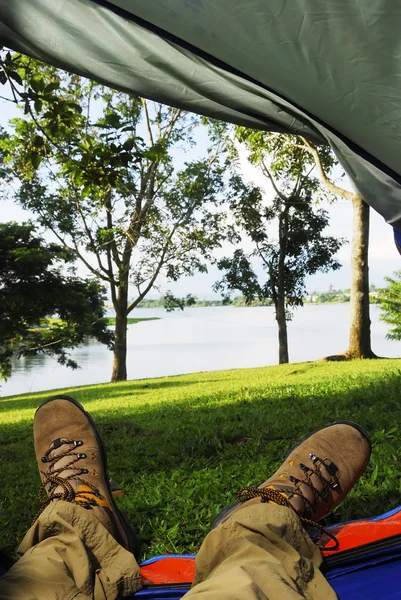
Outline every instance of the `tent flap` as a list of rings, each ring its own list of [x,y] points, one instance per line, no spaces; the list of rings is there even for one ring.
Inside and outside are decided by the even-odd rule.
[[[0,41],[3,45],[118,89],[219,119],[255,128],[304,135],[316,144],[329,143],[357,189],[368,203],[390,223],[401,226],[401,62],[397,59],[401,52],[401,5],[384,3],[380,0],[363,3],[353,0],[308,0],[307,9],[303,0],[282,1],[244,0],[234,3],[227,0],[112,0],[0,0]]]

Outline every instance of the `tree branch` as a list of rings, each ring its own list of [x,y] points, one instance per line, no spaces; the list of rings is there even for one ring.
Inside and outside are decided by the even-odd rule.
[[[9,85],[13,95],[14,101],[14,103],[18,104],[18,100],[17,99],[16,94],[20,95],[20,93],[16,88],[14,84],[8,74],[7,69],[4,64],[0,65],[2,66],[3,73],[4,73]]]
[[[78,248],[77,242],[73,239],[73,244],[74,248],[69,248],[69,249],[73,251],[79,259],[83,262],[90,272],[91,272],[103,280],[109,282],[112,280],[114,281],[114,277],[113,274],[109,275],[103,275],[99,270],[94,268],[84,257]],[[67,248],[68,249],[68,246],[64,246]]]
[[[100,255],[95,248],[95,243],[91,232],[87,224],[87,222],[82,210],[77,192],[74,187],[74,192],[75,202],[78,212],[80,216],[87,236],[93,249],[95,255],[100,269],[102,271],[107,275],[113,277],[113,272],[110,273],[104,266],[101,261]]]
[[[262,251],[260,248],[259,243],[257,242],[255,242],[256,247],[258,252],[258,254],[262,261],[266,266],[266,267],[270,268],[270,263],[266,260]]]
[[[128,306],[127,311],[127,315],[131,312],[148,293],[152,287],[165,263],[165,257],[167,253],[169,244],[178,226],[179,225],[175,225],[171,231],[164,245],[163,250],[154,273],[150,279],[146,287],[138,297]]]
[[[175,125],[183,110],[179,109],[175,109],[176,111],[170,122],[169,126],[165,135],[164,138],[168,141],[171,135]]]
[[[34,347],[26,346],[23,346],[29,350],[27,351],[35,351],[43,349],[47,347],[61,343],[64,340],[60,339],[59,340],[55,340],[46,344],[42,344],[38,346]]]
[[[154,146],[154,142],[149,115],[147,106],[147,102],[145,98],[141,98],[141,102],[144,110],[146,123],[147,128],[151,146]]]
[[[15,100],[10,98],[5,97],[0,95],[0,99],[4,100],[8,102],[10,102],[14,104],[18,104],[18,101]]]
[[[113,231],[113,216],[111,202],[111,190],[106,192],[106,197],[104,205],[106,212],[107,226],[108,230]],[[111,248],[112,257],[118,269],[121,265],[121,261],[115,239],[114,232],[113,233],[113,237],[111,241],[106,245]]]
[[[311,154],[314,160],[316,168],[318,172],[320,181],[330,192],[343,197],[348,200],[353,201],[358,194],[355,192],[351,192],[340,187],[331,182],[328,178],[324,170],[321,160],[320,156],[315,146],[309,142],[305,137],[300,138],[303,140],[304,146],[299,146],[302,147]]]
[[[266,165],[264,161],[262,161],[261,166],[262,171],[265,176],[269,179],[272,185],[274,190],[280,199],[284,202],[287,200],[287,197],[281,192],[277,186],[273,177]]]
[[[48,227],[61,243],[64,247],[64,248],[68,250],[74,254],[83,262],[90,272],[98,277],[104,281],[110,282],[110,278],[105,276],[98,270],[93,267],[84,257],[78,249],[77,243],[73,239],[73,247],[67,244],[64,238],[60,236],[60,234],[52,226],[48,224]]]

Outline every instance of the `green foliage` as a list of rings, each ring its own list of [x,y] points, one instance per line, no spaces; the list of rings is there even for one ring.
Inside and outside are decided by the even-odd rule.
[[[127,321],[127,325],[141,323],[139,322],[148,321],[160,320],[160,318],[158,317],[148,317],[146,318],[128,318]],[[109,317],[105,319],[105,320],[108,326],[116,324],[115,323],[116,319],[113,317]]]
[[[320,190],[319,181],[310,174],[314,164],[312,158],[302,145],[302,140],[294,136],[281,135],[255,131],[236,127],[236,138],[245,145],[249,152],[249,160],[259,168],[273,188],[276,197],[271,201],[266,201],[259,189],[246,190],[232,201],[231,206],[236,224],[253,244],[254,250],[247,256],[242,249],[236,249],[232,257],[221,259],[217,265],[225,272],[223,279],[215,285],[215,289],[224,293],[228,298],[231,291],[236,289],[242,292],[247,302],[257,299],[272,299],[275,305],[280,295],[284,295],[288,315],[288,308],[301,305],[306,291],[304,282],[307,275],[340,267],[339,262],[333,257],[345,241],[321,234],[329,222],[327,212],[314,206],[316,195]],[[267,280],[260,283],[251,260],[258,258],[267,274]],[[328,169],[334,163],[328,149],[322,149],[322,158]],[[275,228],[275,235],[269,233],[272,223]]]
[[[32,224],[0,223],[0,377],[8,377],[11,372],[11,359],[14,354],[19,357],[37,353],[44,353],[56,357],[59,363],[75,368],[79,365],[69,357],[67,350],[79,346],[89,334],[104,343],[111,345],[111,338],[104,319],[104,290],[94,279],[81,279],[71,274],[64,274],[61,267],[72,264],[73,258],[62,246],[46,242],[35,233],[35,228]],[[59,319],[47,319],[52,315],[58,315]]]
[[[378,289],[375,302],[380,305],[382,312],[380,319],[391,326],[386,339],[398,341],[401,340],[401,271],[396,271],[393,275],[393,277],[385,277],[385,281],[389,284],[386,288]]]
[[[323,303],[335,303],[350,302],[350,290],[335,290],[331,284],[328,291],[322,292],[314,292],[310,295],[313,297],[313,302],[318,304]]]
[[[38,405],[53,393],[67,393],[78,399],[93,416],[103,435],[107,448],[110,475],[124,487],[126,495],[118,503],[138,529],[142,544],[142,558],[169,552],[197,552],[213,518],[224,508],[234,502],[236,492],[241,485],[258,485],[274,472],[296,442],[316,429],[337,420],[352,420],[364,427],[372,437],[373,451],[369,467],[347,498],[326,523],[362,518],[380,514],[400,504],[401,410],[399,399],[401,360],[357,360],[346,362],[318,362],[253,369],[224,371],[74,388],[0,399],[0,434],[2,485],[0,500],[0,545],[11,552],[16,549],[37,510],[37,493],[40,481],[32,446],[32,419]]]
[[[319,198],[320,190],[319,180],[312,175],[315,164],[307,141],[299,137],[250,130],[242,127],[236,127],[234,137],[225,130],[215,126],[211,128],[215,136],[221,136],[231,157],[238,160],[237,141],[245,145],[250,162],[258,167],[273,190],[274,199],[267,201],[259,189],[248,190],[239,181],[237,195],[230,203],[236,225],[240,232],[232,239],[237,245],[240,240],[242,231],[252,244],[253,250],[249,255],[237,247],[232,257],[225,257],[218,262],[218,268],[224,272],[224,277],[214,285],[214,290],[221,293],[228,303],[233,290],[239,290],[249,304],[255,300],[272,300],[275,308],[275,316],[278,326],[279,348],[279,363],[289,362],[287,327],[287,321],[292,318],[291,307],[302,306],[306,290],[305,279],[308,275],[340,268],[340,263],[333,257],[345,241],[321,234],[328,224],[328,213],[314,207],[314,202]],[[329,170],[335,162],[328,149],[322,149],[320,159],[321,165]],[[255,271],[255,261],[259,262],[267,276],[261,283]],[[268,231],[275,227],[275,235]]]
[[[311,176],[315,165],[313,157],[307,149],[303,138],[299,136],[283,134],[277,134],[264,131],[251,130],[244,127],[235,127],[235,138],[246,146],[249,153],[248,158],[251,163],[261,168],[268,178],[274,177],[279,180],[283,191],[291,190],[296,180],[302,182],[302,186],[309,195],[313,193],[322,193],[319,181],[315,176]],[[319,157],[325,172],[329,173],[336,163],[336,159],[329,146],[319,146]],[[328,197],[326,192],[323,197]]]
[[[53,231],[61,243],[97,277],[108,285],[116,313],[123,319],[142,301],[163,275],[169,282],[205,270],[227,234],[224,205],[234,197],[239,187],[238,180],[229,180],[217,143],[196,160],[185,162],[177,169],[173,154],[195,145],[195,130],[200,124],[200,119],[183,111],[126,95],[19,55],[7,55],[3,53],[0,63],[13,95],[24,109],[25,116],[12,121],[13,134],[0,137],[0,153],[8,175],[22,181],[13,197],[24,207],[34,212],[41,226]],[[130,285],[136,296],[128,303]],[[170,305],[181,306],[176,300],[169,299]],[[12,80],[11,73],[19,73],[17,80]]]

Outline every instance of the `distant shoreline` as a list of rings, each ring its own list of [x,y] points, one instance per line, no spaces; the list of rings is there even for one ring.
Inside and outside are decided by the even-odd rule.
[[[203,303],[199,303],[184,307],[184,310],[190,308],[212,308],[219,307],[224,308],[228,307],[237,308],[255,308],[274,307],[274,304],[236,304],[232,303],[228,304],[224,304],[221,302],[206,301]],[[346,301],[332,301],[318,302],[304,301],[304,305],[311,305],[315,306],[322,305],[331,305],[350,304],[350,300]],[[148,301],[146,305],[138,305],[136,309],[164,309],[164,306],[159,305],[157,300],[154,305]],[[154,320],[158,317],[153,317],[151,318],[128,318],[128,324],[132,324],[144,320]],[[108,326],[115,323],[115,318],[107,317],[110,322],[112,318],[114,323],[108,322]],[[377,303],[371,301],[370,303],[371,307]],[[110,310],[114,307],[111,305],[106,305]]]
[[[145,318],[129,318],[127,319],[127,323],[128,325],[132,324],[136,324],[143,321],[147,321],[162,320],[158,317],[147,317]],[[106,317],[107,324],[108,326],[115,325],[116,319],[115,317]]]
[[[224,304],[221,302],[208,301],[204,303],[199,303],[184,307],[184,310],[190,308],[213,308],[218,307],[225,308],[229,307],[236,308],[255,308],[274,307],[274,304],[236,304],[232,303],[228,304]],[[304,305],[330,305],[349,304],[349,301],[338,301],[316,302],[304,301]],[[164,307],[159,305],[155,303],[154,305],[149,303],[144,306],[143,305],[139,305],[135,308],[140,309],[164,309]],[[108,308],[114,308],[110,305],[107,305]],[[375,304],[374,302],[370,302],[371,305]],[[179,310],[178,308],[175,310]]]

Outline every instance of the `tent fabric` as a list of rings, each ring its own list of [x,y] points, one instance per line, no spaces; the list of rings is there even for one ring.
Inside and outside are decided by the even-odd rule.
[[[401,230],[401,60],[401,4],[385,0],[269,0],[158,0],[0,0],[0,40],[2,44],[60,67],[102,82],[115,88],[216,118],[261,129],[302,134],[316,143],[329,143],[357,189],[368,203],[397,228]]]
[[[325,572],[325,576],[337,594],[339,600],[367,600],[380,600],[384,598],[394,600],[401,600],[401,588],[399,584],[399,575],[401,567],[401,543],[385,552],[379,552],[359,557],[351,563],[340,568],[330,568]],[[146,586],[132,596],[130,600],[162,600],[166,599],[175,600],[182,598],[191,586],[178,584],[174,573],[170,579],[171,583],[164,582]],[[167,557],[163,556],[151,558],[154,574],[159,570],[164,571],[163,563],[167,560],[172,564],[176,559],[177,565],[176,570],[178,574],[182,560],[194,560],[192,556],[171,556]],[[149,565],[149,561],[141,564],[141,571]]]
[[[399,574],[401,567],[401,505],[381,515],[334,525],[327,527],[338,538],[339,548],[334,552],[323,549],[324,561],[322,568],[325,575],[341,600],[348,598],[356,600],[391,598],[401,600],[401,588],[399,584]],[[167,598],[177,600],[184,596],[194,576],[195,568],[195,555],[177,555],[169,554],[150,558],[140,565],[143,588],[132,596],[132,600],[148,599],[159,600]],[[331,541],[328,537],[326,544],[331,545]],[[323,538],[319,542],[325,542]]]
[[[325,559],[322,568],[325,576],[335,590],[340,600],[351,598],[357,600],[390,598],[394,600],[401,600],[401,587],[399,583],[399,575],[401,567],[401,507],[397,507],[380,516],[337,524],[329,527],[339,540],[339,548],[334,552],[323,551]],[[140,564],[142,582],[144,587],[132,596],[132,600],[166,600],[180,600],[188,590],[195,574],[195,554],[181,555],[168,554],[153,557]],[[9,564],[1,565],[5,557],[0,557],[0,575],[7,571]]]

